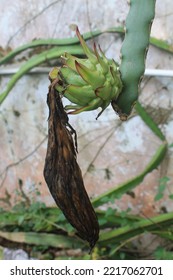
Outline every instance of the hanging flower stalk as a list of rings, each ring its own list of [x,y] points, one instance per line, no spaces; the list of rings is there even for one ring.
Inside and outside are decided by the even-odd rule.
[[[122,89],[122,85],[118,66],[114,60],[107,59],[100,47],[98,52],[95,43],[93,51],[88,47],[80,33],[77,27],[76,29],[76,33],[79,39],[80,43],[87,58],[83,59],[78,58],[66,52],[63,57],[64,61],[64,65],[58,69],[57,74],[58,82],[56,88],[60,93],[74,104],[65,106],[65,109],[71,114],[77,114],[84,111],[89,111],[94,110],[101,107],[101,111],[97,117],[104,111],[113,99],[115,101]]]

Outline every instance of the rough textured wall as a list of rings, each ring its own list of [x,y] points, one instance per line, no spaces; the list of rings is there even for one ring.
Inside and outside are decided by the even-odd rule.
[[[4,190],[8,190],[9,195],[16,199],[16,190],[20,190],[21,185],[25,193],[31,197],[37,188],[43,195],[39,198],[49,204],[53,204],[42,174],[47,143],[47,123],[48,111],[46,103],[46,95],[49,82],[46,74],[24,75],[16,85],[1,107],[0,112],[0,130],[1,136],[0,140],[1,152],[0,170],[1,176],[1,197],[9,199]],[[83,172],[86,187],[91,197],[95,196],[138,174],[142,171],[158,147],[160,142],[146,126],[138,116],[133,116],[127,123],[121,123],[110,106],[97,122],[95,119],[97,111],[70,117],[70,121],[78,132],[79,150],[78,160]],[[74,32],[70,28],[71,24],[77,24],[82,33],[91,30],[102,29],[123,24],[128,10],[127,0],[120,1],[112,0],[105,1],[75,0],[43,1],[28,0],[24,1],[0,0],[0,28],[1,32],[0,45],[5,52],[7,47],[15,48],[36,38],[60,38],[74,36]],[[169,143],[173,142],[172,130],[173,124],[171,111],[172,107],[173,84],[171,78],[145,78],[142,84],[142,92],[141,99],[166,134]],[[160,204],[155,204],[154,199],[158,186],[159,178],[166,175],[172,178],[172,158],[170,149],[169,157],[165,160],[160,169],[156,170],[147,176],[144,181],[135,191],[136,199],[124,195],[118,206],[125,209],[128,207],[132,208],[137,212],[141,211],[150,216],[164,204],[170,211],[172,205],[167,201],[161,201]],[[156,11],[156,17],[152,29],[152,36],[173,42],[172,18],[173,2],[169,0],[163,1],[157,0]],[[147,68],[155,68],[172,69],[173,59],[171,55],[150,46],[147,58]],[[107,56],[119,61],[120,57],[121,38],[114,34],[105,34],[95,40],[106,52]],[[28,51],[14,59],[7,67],[12,68],[20,65],[33,53]],[[1,75],[0,88],[3,91],[10,76]]]

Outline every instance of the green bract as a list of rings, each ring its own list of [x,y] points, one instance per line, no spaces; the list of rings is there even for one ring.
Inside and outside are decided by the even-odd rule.
[[[101,107],[102,109],[98,116],[102,113],[105,108],[109,105],[111,101],[117,98],[122,89],[122,85],[118,65],[112,60],[107,59],[102,51],[99,46],[99,53],[94,43],[94,51],[90,50],[80,33],[77,27],[76,32],[84,52],[87,57],[86,59],[81,59],[74,56],[66,52],[63,57],[64,61],[64,65],[59,68],[55,68],[51,71],[50,76],[51,80],[57,79],[57,83],[56,88],[63,96],[76,105],[69,105],[64,108],[72,114],[77,114],[81,112],[86,111],[94,110]]]

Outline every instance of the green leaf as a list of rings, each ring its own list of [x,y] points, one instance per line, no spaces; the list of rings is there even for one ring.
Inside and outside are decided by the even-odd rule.
[[[166,187],[166,185],[162,183],[162,184],[159,185],[159,192],[162,193],[163,193]]]
[[[100,218],[99,221],[99,225],[101,226],[107,224],[107,219],[105,218]]]
[[[159,247],[155,250],[154,255],[155,259],[160,260],[173,260],[173,252],[168,251],[164,248],[163,247]]]
[[[19,216],[18,219],[18,223],[20,226],[23,222],[25,218],[24,215],[23,216]]]
[[[161,184],[165,184],[170,181],[170,178],[167,176],[165,176],[161,178],[159,182]]]
[[[163,196],[163,193],[158,193],[154,198],[155,201],[158,201],[163,198],[164,194]]]
[[[106,211],[105,216],[106,217],[110,216],[115,214],[116,210],[112,208],[109,207]]]

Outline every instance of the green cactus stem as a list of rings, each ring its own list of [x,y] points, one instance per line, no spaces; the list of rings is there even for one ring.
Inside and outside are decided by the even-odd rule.
[[[121,60],[120,69],[123,86],[122,93],[117,97],[119,98],[112,101],[112,105],[113,109],[117,112],[122,120],[126,120],[130,113],[138,98],[139,88],[142,77],[144,73],[145,67],[145,61],[148,48],[149,44],[150,33],[152,22],[154,18],[155,12],[155,4],[156,0],[130,0],[130,9],[126,21],[126,27],[125,38],[121,50]]]

